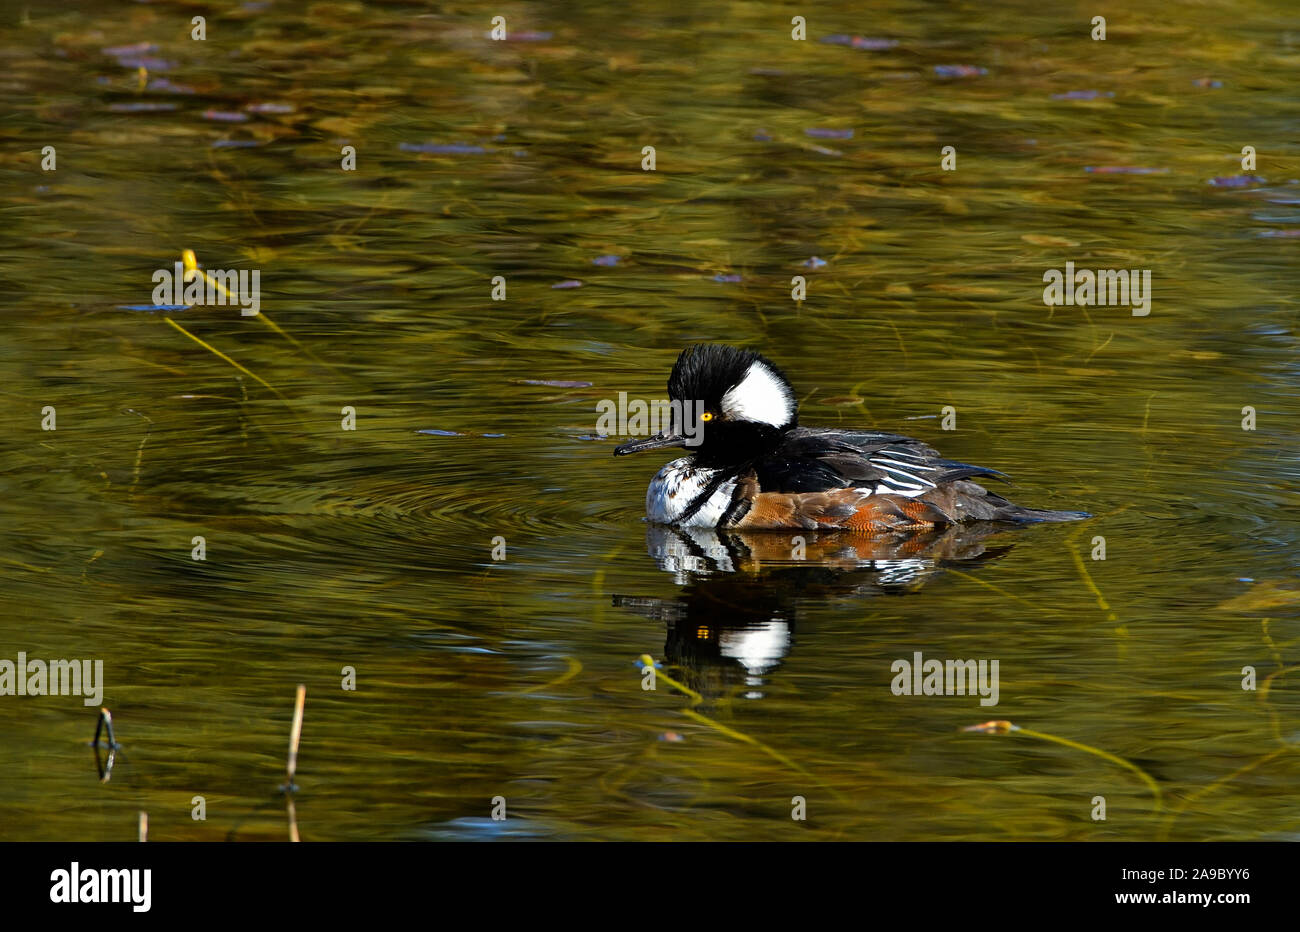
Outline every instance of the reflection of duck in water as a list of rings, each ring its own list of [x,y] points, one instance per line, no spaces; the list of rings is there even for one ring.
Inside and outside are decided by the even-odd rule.
[[[934,528],[974,521],[1033,522],[1071,520],[1087,516],[1076,512],[1036,510],[1019,506],[969,480],[973,477],[1002,477],[997,471],[948,460],[922,441],[877,431],[798,427],[794,390],[778,368],[756,352],[708,344],[686,348],[675,363],[668,384],[673,420],[669,428],[656,435],[618,446],[615,456],[673,446],[690,446],[692,454],[670,462],[653,478],[647,493],[647,516],[654,522],[684,527],[759,529],[848,529],[873,533],[904,528]]]
[[[979,564],[1000,557],[1012,548],[1010,544],[988,548],[985,539],[1003,529],[987,523],[938,529],[909,529],[874,536],[791,532],[786,534],[729,532],[706,529],[676,529],[654,524],[646,530],[648,551],[662,569],[674,574],[683,591],[674,599],[614,596],[614,604],[666,624],[666,662],[686,669],[688,684],[704,695],[718,695],[742,685],[748,698],[758,698],[765,678],[792,648],[799,600],[833,596],[907,593],[917,589],[948,565]]]

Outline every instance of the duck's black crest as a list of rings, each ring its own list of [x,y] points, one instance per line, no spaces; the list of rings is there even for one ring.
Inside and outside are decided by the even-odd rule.
[[[719,405],[722,395],[743,380],[751,365],[756,361],[761,362],[789,386],[789,380],[778,366],[756,351],[719,344],[695,344],[684,349],[674,365],[668,381],[668,392],[671,398],[684,401],[702,401],[713,409]]]

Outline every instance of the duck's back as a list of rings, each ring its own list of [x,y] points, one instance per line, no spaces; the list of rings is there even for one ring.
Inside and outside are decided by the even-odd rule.
[[[878,431],[799,427],[788,431],[777,448],[754,462],[737,480],[726,524],[746,528],[841,528],[870,531],[939,526],[969,521],[1063,521],[1083,517],[1081,513],[1035,510],[1016,505],[969,480],[976,476],[1001,477],[995,470],[945,459],[930,445],[912,438]]]

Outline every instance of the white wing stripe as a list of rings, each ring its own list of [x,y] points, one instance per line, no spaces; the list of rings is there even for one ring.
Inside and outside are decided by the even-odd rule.
[[[868,457],[869,461],[876,464],[883,464],[887,463],[893,465],[906,469],[918,469],[928,471],[935,471],[938,467],[924,465],[917,463],[904,463],[889,459],[873,457]]]
[[[936,484],[922,477],[914,475],[903,470],[881,466],[882,471],[896,475],[902,478],[896,480],[890,476],[883,477],[885,481],[920,489],[926,487],[936,488]],[[871,461],[878,466],[879,461]],[[914,486],[917,482],[921,484]]]

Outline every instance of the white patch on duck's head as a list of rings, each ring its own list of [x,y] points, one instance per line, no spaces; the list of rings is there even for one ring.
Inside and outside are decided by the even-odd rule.
[[[721,401],[721,408],[724,415],[731,419],[763,423],[780,428],[793,425],[796,419],[797,403],[791,388],[784,378],[760,359],[751,363],[742,379],[724,394]]]

